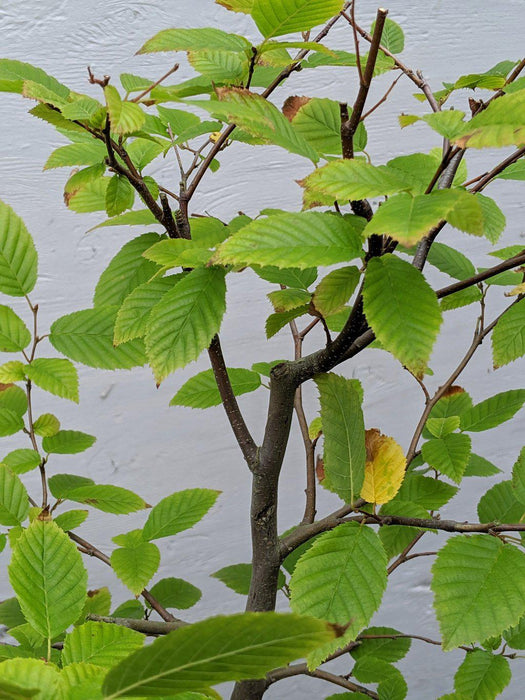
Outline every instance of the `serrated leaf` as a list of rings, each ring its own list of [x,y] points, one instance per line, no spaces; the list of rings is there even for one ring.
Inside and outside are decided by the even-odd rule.
[[[198,357],[219,330],[225,308],[225,270],[215,267],[194,270],[175,285],[152,310],[148,323],[146,337],[146,345],[149,362],[158,384],[176,369],[184,366]]]
[[[329,631],[325,623],[310,618],[274,613],[243,613],[245,614],[215,617],[181,628],[157,640],[151,645],[132,655],[111,670],[106,678],[103,689],[107,699],[140,694],[173,694],[179,691],[204,690],[209,686],[225,681],[263,677],[267,671],[303,656],[316,646],[324,643],[333,637],[333,632]]]
[[[480,193],[476,193],[475,195],[481,207],[483,219],[483,233],[492,244],[496,243],[503,232],[506,224],[506,219],[504,214],[494,200]]]
[[[136,599],[131,599],[133,600],[126,601],[120,605],[113,611],[112,616],[115,617],[125,617],[133,619],[143,619],[145,612],[143,605]]]
[[[4,408],[0,408],[0,437],[12,435],[24,429],[24,423],[20,415],[12,410]]]
[[[456,483],[460,483],[469,460],[471,449],[471,441],[470,436],[462,434],[450,433],[437,438],[431,439],[424,443],[422,447],[422,455],[424,460],[435,469],[449,477]]]
[[[29,511],[29,501],[27,492],[25,487],[19,478],[9,467],[4,464],[0,464],[0,524],[8,526],[14,526],[19,525],[27,518]]]
[[[405,475],[406,459],[401,446],[391,437],[386,436],[376,429],[366,430],[365,439],[366,459],[364,480],[360,496],[369,503],[382,504],[386,503],[394,498],[400,487]]]
[[[241,563],[224,567],[210,575],[219,580],[232,590],[240,595],[248,595],[250,587],[253,569],[251,564]],[[277,586],[280,590],[285,585],[286,581],[283,573],[279,570]]]
[[[65,532],[75,529],[81,525],[85,521],[89,514],[87,510],[70,510],[58,515],[54,518],[54,522]]]
[[[314,440],[319,437],[322,432],[322,421],[320,415],[312,420],[308,428],[308,433],[310,440]]]
[[[158,223],[151,211],[147,209],[143,210],[129,211],[100,223],[88,230],[90,231],[104,227],[126,225],[158,225]]]
[[[35,519],[19,538],[9,566],[9,575],[11,584],[20,602],[21,608],[28,622],[49,641],[62,632],[77,619],[84,605],[86,594],[87,574],[76,546],[62,530],[53,521],[43,521]]]
[[[201,591],[190,583],[180,578],[169,577],[156,582],[150,589],[151,594],[164,608],[181,609],[188,609],[194,606],[200,599],[202,595]]]
[[[357,380],[349,380],[337,375],[331,373],[317,376],[315,380],[320,393],[321,414],[324,436],[324,461],[325,479],[322,485],[336,493],[348,504],[357,499],[362,488],[365,472],[365,436],[363,415],[361,410],[362,394],[361,386]]]
[[[104,92],[112,131],[121,136],[131,133],[140,129],[145,120],[145,114],[137,103],[122,101],[116,88],[112,85],[105,85]]]
[[[49,478],[48,485],[51,492],[54,497],[62,500],[65,499],[70,491],[78,487],[88,485],[93,485],[94,481],[89,478],[81,476],[68,474],[55,474]]]
[[[0,201],[0,291],[10,296],[23,296],[31,292],[35,285],[37,277],[37,255],[32,238],[26,228],[21,218],[16,215],[12,208]]]
[[[62,655],[62,661],[65,667],[73,663],[83,662],[109,668],[115,665],[132,653],[143,646],[144,636],[133,630],[121,626],[108,624],[100,622],[89,621],[74,630],[65,637]]]
[[[67,119],[73,120],[88,121],[100,110],[103,108],[102,104],[96,100],[88,96],[84,95],[65,105],[61,109],[62,115]]]
[[[438,510],[446,504],[457,492],[457,488],[445,482],[418,474],[408,474],[403,482],[399,491],[395,499],[397,501],[405,501],[414,503],[428,510]]]
[[[525,618],[521,618],[519,622],[515,625],[511,627],[503,632],[503,636],[508,645],[514,649],[525,649]]]
[[[148,320],[152,309],[175,284],[182,279],[182,274],[159,278],[157,278],[139,285],[126,297],[117,314],[114,331],[114,344],[119,345],[135,338],[143,337],[146,333]]]
[[[491,429],[512,418],[521,408],[525,400],[525,389],[515,389],[508,391],[499,393],[477,404],[470,409],[461,414],[461,429],[470,432],[477,432]]]
[[[525,128],[522,117],[525,100],[525,92],[522,90],[515,93],[505,95],[491,102],[486,109],[474,116],[454,139],[455,143],[463,148],[503,147],[509,145],[518,145],[522,143],[525,136]]]
[[[71,194],[65,197],[65,202],[69,209],[78,213],[88,213],[98,211],[104,211],[106,207],[106,192],[110,179],[109,177],[99,177],[99,178],[91,180]]]
[[[25,324],[11,308],[0,304],[0,351],[5,352],[17,352],[23,350],[31,342],[31,334]]]
[[[149,582],[157,570],[160,563],[160,552],[157,546],[150,542],[145,542],[142,538],[141,532],[139,529],[137,539],[132,543],[128,540],[128,544],[133,546],[122,547],[114,550],[111,555],[111,564],[116,574],[119,578],[135,595],[139,595]]]
[[[70,361],[66,359],[56,358],[37,358],[26,366],[26,373],[28,378],[35,384],[41,388],[57,396],[71,400],[78,403],[78,377],[76,369]]]
[[[70,92],[68,88],[53,77],[48,74],[42,69],[27,63],[11,59],[4,58],[0,60],[0,81],[11,81],[16,84],[18,88],[14,91],[22,93],[22,86],[24,81],[31,81],[39,84],[63,99],[67,99]]]
[[[268,339],[272,337],[291,321],[304,315],[309,312],[309,305],[304,305],[285,312],[275,313],[271,314],[267,319],[265,325],[266,336]]]
[[[92,140],[94,141],[69,144],[58,148],[53,151],[47,160],[44,166],[44,170],[63,167],[82,166],[97,166],[102,163],[107,156],[107,152],[104,144],[96,140]],[[97,174],[103,175],[105,168]],[[84,180],[83,184],[87,184],[90,180]]]
[[[425,426],[434,437],[439,438],[446,436],[458,429],[460,424],[460,417],[455,415],[453,416],[437,418],[439,417],[432,417],[428,418]]]
[[[0,383],[5,384],[20,381],[24,381],[26,376],[25,373],[25,365],[19,361],[10,361],[0,366]]]
[[[188,29],[171,29],[160,31],[142,46],[138,53],[148,53],[162,51],[190,51],[211,49],[216,50],[237,51],[241,52],[250,49],[250,42],[243,37],[214,28],[203,27]]]
[[[500,469],[484,458],[478,455],[471,453],[467,466],[464,473],[464,476],[478,476],[482,477],[487,476],[492,476],[496,474],[501,473]]]
[[[390,352],[415,375],[422,375],[425,370],[442,321],[441,314],[435,293],[428,284],[421,273],[409,263],[395,256],[388,254],[378,258],[374,258],[368,263],[363,292],[364,310],[368,321],[378,339],[386,350]],[[410,333],[406,332],[407,324],[410,328]]]
[[[347,302],[354,292],[360,277],[359,269],[355,266],[347,266],[332,271],[322,279],[315,289],[312,301],[316,309],[324,316],[329,316],[340,310]]]
[[[39,454],[34,450],[25,448],[21,448],[13,451],[8,454],[1,460],[3,464],[7,465],[15,474],[22,474],[35,468],[40,464],[41,458]]]
[[[500,179],[521,180],[525,180],[525,159],[520,159],[520,160],[510,165],[501,172],[496,177]]]
[[[47,413],[39,416],[33,424],[33,429],[36,434],[42,437],[50,437],[57,434],[60,429],[60,421],[53,414]]]
[[[386,555],[378,537],[371,528],[354,523],[346,523],[319,537],[309,550],[302,556],[296,566],[290,582],[291,597],[290,604],[295,612],[320,618],[336,624],[348,626],[355,635],[366,625],[379,606],[387,583],[386,566]]]
[[[7,599],[0,603],[0,623],[8,629],[24,624],[27,622],[20,608],[20,605],[16,597],[12,597]]]
[[[104,512],[119,514],[126,514],[147,508],[148,504],[138,495],[127,489],[109,484],[87,484],[67,491],[65,497],[69,500],[91,506]]]
[[[254,0],[252,8],[250,13],[262,34],[266,39],[291,33],[306,31],[325,22],[338,13],[342,8],[342,0]]]
[[[207,489],[190,489],[174,493],[161,500],[157,505],[153,507],[143,528],[143,536],[145,540],[151,540],[173,535],[190,528],[200,521],[214,504],[220,492]]]
[[[392,53],[401,53],[404,49],[404,34],[399,24],[387,17],[384,24],[381,36],[381,45],[388,49]],[[375,27],[375,22],[373,22],[371,28],[370,32],[372,35]]]
[[[305,290],[290,288],[270,292],[267,296],[274,308],[276,312],[281,313],[309,304],[311,298],[311,294]]]
[[[474,535],[469,537],[459,536],[451,538],[440,551],[432,568],[433,578],[431,586],[435,596],[435,608],[443,639],[443,649],[447,651],[460,645],[483,641],[490,636],[499,634],[518,621],[525,611],[525,555],[515,547],[489,535]]]
[[[132,208],[135,196],[135,191],[129,181],[123,176],[115,174],[110,180],[106,189],[106,199],[105,203],[108,216],[112,217],[120,214],[126,210]]]
[[[225,84],[240,84],[249,71],[249,60],[246,54],[238,51],[231,51],[207,49],[188,52],[188,60],[195,70],[213,81]]]
[[[0,689],[6,693],[0,696],[5,700],[16,700],[35,697],[39,700],[56,700],[60,679],[58,669],[54,664],[48,663],[42,659],[26,658],[14,658],[5,660],[0,666]]]
[[[427,260],[432,265],[433,265],[443,272],[458,280],[464,280],[475,275],[476,270],[471,260],[459,251],[445,244],[435,241],[430,248]]]
[[[503,522],[520,523],[525,515],[525,506],[518,500],[516,492],[511,481],[507,480],[498,483],[491,487],[481,498],[477,507],[477,511],[481,522]]]
[[[80,431],[66,430],[61,430],[51,436],[44,437],[42,443],[42,447],[47,453],[60,454],[76,454],[84,451],[90,448],[96,440],[95,437]]]
[[[282,284],[288,287],[300,288],[305,290],[317,279],[317,268],[308,268],[304,269],[292,268],[281,268],[269,266],[260,267],[255,265],[251,267],[257,275],[268,282],[276,284]]]
[[[216,257],[218,261],[224,264],[257,265],[274,265],[278,267],[298,267],[302,269],[318,264],[325,265],[348,261],[360,257],[362,253],[360,234],[363,229],[364,220],[353,215],[351,218],[319,212],[301,212],[280,214],[253,221],[231,237],[219,247]]]
[[[113,342],[114,325],[118,307],[114,306],[102,306],[97,308],[78,311],[60,318],[51,325],[50,340],[55,349],[74,360],[92,367],[107,369],[128,369],[145,363],[144,346],[141,339],[135,339],[114,347]]]
[[[351,656],[356,660],[362,658],[370,656],[381,659],[386,662],[390,663],[394,663],[404,658],[410,649],[411,643],[411,639],[402,637],[402,633],[393,628],[385,627],[371,627],[362,631],[359,636],[359,644],[350,651]],[[371,637],[385,635],[392,635],[392,638],[367,638],[368,634]]]
[[[0,386],[0,409],[5,409],[10,411],[21,417],[26,413],[28,405],[26,392],[18,386],[9,385],[5,387]]]
[[[478,649],[467,654],[454,677],[454,685],[457,692],[475,700],[493,700],[501,693],[511,680],[511,672],[508,661],[502,656]]]
[[[177,405],[203,409],[221,404],[222,401],[212,369],[200,373],[190,379],[184,384],[170,401],[170,405]],[[262,384],[258,373],[251,370],[240,368],[226,368],[234,395],[238,396],[255,390]]]
[[[499,367],[503,366],[521,357],[525,354],[525,298],[512,305],[499,320],[494,329],[492,335],[492,345],[494,366]]]

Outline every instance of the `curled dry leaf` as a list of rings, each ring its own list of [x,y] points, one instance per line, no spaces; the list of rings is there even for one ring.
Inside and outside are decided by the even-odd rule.
[[[391,437],[383,435],[379,430],[374,428],[366,431],[365,436],[366,459],[364,483],[361,492],[361,497],[370,503],[383,504],[392,500],[399,490],[405,474],[406,460],[402,449],[398,443]]]
[[[283,115],[291,122],[301,107],[302,107],[309,102],[311,98],[304,96],[298,96],[294,95],[287,98],[284,103],[282,109]]]

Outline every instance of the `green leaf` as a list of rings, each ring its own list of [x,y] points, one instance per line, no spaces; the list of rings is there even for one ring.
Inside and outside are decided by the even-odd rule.
[[[364,310],[368,321],[378,339],[386,350],[390,352],[415,375],[422,375],[426,369],[431,352],[441,324],[441,314],[435,294],[421,273],[409,263],[395,256],[388,254],[378,258],[374,258],[368,263],[363,292]],[[410,333],[405,332],[410,326]]]
[[[106,85],[104,89],[110,122],[112,131],[121,136],[131,133],[140,129],[144,122],[145,118],[145,114],[137,103],[122,101],[116,88],[112,85]]]
[[[506,480],[498,483],[491,487],[481,498],[477,507],[477,511],[481,522],[503,522],[520,523],[524,517],[525,511],[525,506],[518,500],[516,491],[513,487],[511,480]]]
[[[63,398],[71,400],[78,403],[78,377],[76,369],[70,361],[66,359],[54,358],[37,358],[27,365],[26,370],[27,377],[35,384],[46,391]]]
[[[378,658],[389,663],[393,663],[404,658],[410,649],[411,643],[411,639],[402,637],[402,633],[395,629],[387,627],[371,627],[362,631],[359,636],[359,645],[353,648],[350,652],[351,656],[356,660],[370,656]],[[368,635],[372,636],[391,635],[395,638],[385,638],[367,639]],[[398,638],[394,637],[398,634]]]
[[[23,296],[30,293],[35,285],[37,277],[37,255],[33,241],[23,222],[8,205],[0,201],[0,291],[10,296]]]
[[[457,692],[475,700],[493,700],[501,693],[511,680],[511,672],[508,661],[500,655],[496,655],[489,652],[478,649],[467,653],[454,678],[454,685]]]
[[[470,287],[465,289],[461,290],[443,298],[440,303],[440,307],[442,311],[448,311],[469,305],[481,301],[481,291],[476,287]]]
[[[143,646],[144,636],[138,632],[121,626],[108,624],[100,622],[89,621],[75,629],[65,637],[62,655],[62,661],[65,666],[73,663],[84,662],[109,668],[117,664],[129,655]]]
[[[365,436],[363,415],[361,410],[362,392],[360,383],[356,380],[349,380],[332,373],[316,376],[315,381],[320,392],[321,418],[324,434],[324,462],[325,478],[323,485],[335,493],[347,503],[351,503],[358,498],[364,480],[365,462]]]
[[[515,93],[505,95],[491,102],[486,109],[474,116],[454,139],[455,143],[463,148],[503,147],[509,145],[518,145],[522,143],[525,136],[525,128],[522,117],[525,104],[525,91],[521,90]]]
[[[438,438],[432,439],[423,444],[422,449],[422,455],[424,460],[431,466],[438,471],[444,474],[457,483],[460,483],[468,462],[471,450],[471,440],[469,436],[462,434],[452,433]]]
[[[0,409],[6,409],[14,413],[20,417],[24,415],[28,407],[26,392],[18,386],[8,386],[5,388],[0,387]]]
[[[12,410],[4,408],[0,408],[0,437],[8,436],[16,433],[24,429],[24,422],[20,416]]]
[[[483,401],[461,414],[461,429],[465,431],[476,432],[487,430],[495,427],[512,418],[521,408],[525,400],[525,389],[516,389],[505,392],[502,392]]]
[[[29,511],[29,504],[28,495],[25,487],[17,475],[8,467],[4,464],[0,464],[0,525],[13,526],[19,525],[27,518]]]
[[[521,180],[525,180],[525,159],[520,159],[520,160],[510,165],[501,172],[496,177],[500,179]]]
[[[517,460],[513,467],[512,478],[512,484],[516,497],[521,503],[525,504],[525,447],[523,447]]]
[[[60,681],[60,677],[56,666],[41,659],[27,658],[15,658],[4,661],[0,666],[0,697],[6,700],[17,700],[25,698],[36,698],[36,700],[56,700]],[[38,689],[36,695],[33,689]]]
[[[43,70],[30,64],[10,59],[4,58],[0,60],[0,81],[10,81],[16,84],[19,88],[12,91],[22,93],[23,81],[31,81],[39,84],[63,99],[66,100],[70,92],[68,88],[53,77],[49,75]]]
[[[6,455],[1,461],[2,463],[6,465],[16,474],[22,474],[35,468],[40,464],[41,458],[39,454],[34,450],[25,448],[21,448],[13,451]]]
[[[50,641],[62,632],[77,619],[84,605],[86,594],[87,574],[76,546],[62,530],[53,521],[43,521],[36,519],[20,536],[9,567],[10,582],[18,598],[25,617],[32,627]]]
[[[278,284],[282,284],[288,287],[298,288],[306,290],[317,278],[317,268],[307,268],[303,270],[296,268],[281,268],[269,266],[262,267],[256,266],[252,266],[255,273],[263,279],[271,283]]]
[[[141,339],[135,339],[114,348],[113,341],[114,326],[118,307],[114,306],[102,306],[97,308],[78,311],[60,318],[51,325],[50,340],[55,349],[74,360],[92,367],[104,369],[127,369],[145,364],[144,347]]]
[[[109,217],[118,215],[128,209],[132,208],[135,196],[135,191],[129,181],[123,176],[115,174],[110,180],[106,189],[106,211]]]
[[[231,51],[207,49],[188,52],[188,60],[195,70],[213,81],[225,84],[240,84],[248,72],[250,66],[247,54],[236,51]]]
[[[94,481],[86,477],[68,474],[57,474],[50,477],[48,480],[49,489],[54,497],[62,500],[66,498],[69,492],[78,487],[88,485],[93,485]]]
[[[483,218],[483,233],[492,244],[496,243],[503,232],[506,224],[506,219],[504,214],[494,200],[480,193],[476,193],[475,196],[481,207]]]
[[[106,210],[106,191],[111,178],[107,177],[100,177],[100,178],[89,181],[83,186],[77,190],[70,196],[66,196],[65,201],[69,209],[78,213],[87,213]]]
[[[119,579],[137,596],[141,593],[156,572],[160,563],[160,551],[155,544],[143,540],[141,530],[136,530],[127,535],[126,542],[127,546],[114,550],[111,555],[111,565]]]
[[[104,144],[96,139],[89,142],[75,143],[60,147],[53,151],[44,165],[44,170],[64,167],[81,166],[99,166],[107,156],[106,148]],[[100,171],[97,169],[99,176],[104,174],[105,168]],[[83,184],[87,184],[86,179]]]
[[[387,17],[384,24],[381,39],[381,45],[388,49],[392,54],[401,53],[404,49],[404,33],[400,26],[394,21]],[[373,21],[370,32],[372,35],[375,27],[375,20]]]
[[[89,231],[104,227],[126,225],[153,225],[158,223],[151,211],[147,209],[143,210],[129,211],[105,221],[89,229]]]
[[[321,280],[315,289],[312,301],[316,309],[324,316],[328,316],[337,312],[346,304],[354,292],[360,277],[359,269],[355,266],[347,266],[332,271]]]
[[[324,23],[339,12],[342,8],[342,0],[254,0],[252,8],[250,13],[262,34],[266,39],[291,33],[307,31],[320,24]]]
[[[0,351],[5,352],[17,352],[23,350],[31,341],[31,334],[24,323],[9,306],[0,305]]]
[[[27,622],[21,611],[17,598],[9,598],[0,603],[0,623],[8,629],[22,625]]]
[[[439,438],[448,435],[458,429],[460,424],[460,420],[459,416],[451,416],[447,417],[441,418],[432,417],[428,418],[425,426],[434,437]]]
[[[137,286],[125,299],[117,314],[114,331],[114,344],[119,345],[135,338],[143,337],[146,333],[148,320],[152,309],[175,284],[182,279],[182,274],[154,279]]]
[[[105,512],[117,514],[126,514],[140,510],[149,507],[147,503],[140,497],[127,489],[109,484],[87,484],[67,491],[65,497],[69,500],[88,505]]]
[[[122,73],[119,77],[122,86],[127,93],[137,92],[141,92],[152,85],[154,82],[152,79],[145,78],[128,73]]]
[[[215,267],[194,270],[175,285],[152,310],[148,323],[146,338],[148,358],[158,384],[176,369],[184,366],[197,358],[204,349],[208,347],[213,337],[219,330],[225,308],[225,270]]]
[[[483,641],[487,638],[501,633],[509,626],[516,624],[525,611],[525,555],[515,547],[489,535],[453,536],[440,551],[432,568],[433,578],[431,586],[435,595],[435,608],[443,639],[443,649],[447,651],[460,645]]]
[[[58,515],[54,518],[54,522],[65,532],[75,529],[81,525],[87,518],[89,514],[87,510],[70,510]]]
[[[222,5],[227,9],[234,12],[239,12],[247,14],[250,14],[252,9],[254,0],[216,0],[216,4]]]
[[[378,537],[371,528],[354,523],[345,523],[319,537],[309,550],[302,556],[296,566],[290,582],[291,598],[290,603],[293,611],[323,619],[333,623],[344,625],[356,635],[368,622],[379,606],[387,583],[386,564],[386,555]]]
[[[48,453],[59,454],[76,454],[84,451],[90,448],[96,440],[95,437],[80,431],[66,430],[62,430],[51,436],[43,438],[42,445],[43,449]]]
[[[271,314],[267,319],[265,325],[266,336],[268,339],[272,337],[280,330],[287,325],[290,321],[300,317],[309,312],[309,305],[295,308],[285,312]]]
[[[119,697],[141,694],[173,694],[179,691],[202,690],[211,685],[231,680],[251,679],[264,676],[270,669],[284,665],[331,639],[334,635],[323,622],[309,618],[268,612],[270,613],[248,613],[211,618],[179,629],[157,640],[151,645],[132,655],[111,670],[106,678],[103,689],[107,700]]]
[[[412,502],[428,510],[439,510],[458,492],[458,488],[436,479],[418,474],[408,474],[405,478],[397,495],[392,503],[396,501],[405,502]]]
[[[61,109],[62,115],[66,118],[71,120],[88,121],[92,119],[99,110],[103,109],[102,104],[93,98],[85,95],[65,105]]]
[[[0,366],[0,383],[7,384],[19,381],[24,381],[26,377],[25,370],[25,365],[19,361],[10,361]]]
[[[151,511],[143,529],[143,536],[145,540],[151,540],[173,535],[190,528],[200,521],[214,504],[220,492],[207,489],[189,489],[174,493],[161,500]]]
[[[520,620],[516,625],[511,627],[503,632],[503,636],[508,645],[514,649],[525,649],[525,617],[520,619]]]
[[[97,284],[94,297],[94,307],[117,305],[121,305],[129,294],[138,286],[148,281],[158,270],[157,265],[145,259],[142,254],[151,246],[158,242],[161,238],[157,233],[146,233],[126,243],[122,248],[113,258],[102,274]]]
[[[492,333],[492,339],[493,359],[495,368],[503,366],[521,357],[525,354],[525,300],[524,298],[511,306],[499,320]]]
[[[204,28],[180,29],[169,29],[158,32],[154,37],[146,42],[137,53],[147,53],[164,51],[226,50],[242,52],[250,49],[251,44],[248,40],[241,36],[229,33],[219,29],[203,27]]]
[[[305,290],[290,288],[270,292],[267,296],[273,306],[275,311],[279,313],[285,312],[309,304],[311,298],[311,294]]]
[[[262,362],[254,363],[251,368],[254,371],[265,377],[270,377],[273,367],[287,361],[285,360],[275,360],[271,362]]]
[[[164,151],[165,145],[157,142],[142,138],[138,138],[126,146],[128,154],[132,160],[137,169],[140,171]]]
[[[114,610],[112,614],[113,617],[125,617],[133,619],[143,619],[145,612],[144,608],[140,602],[136,599],[132,599],[123,603]]]
[[[484,458],[471,452],[471,454],[464,473],[464,477],[469,476],[478,476],[482,477],[487,476],[492,476],[501,472],[501,470]]]
[[[47,413],[39,416],[33,424],[34,433],[42,437],[50,437],[56,435],[60,429],[60,421],[53,414]]]
[[[248,595],[250,587],[252,575],[252,564],[241,563],[232,565],[225,567],[210,575],[218,579],[233,591],[241,595]],[[279,589],[285,585],[286,581],[283,573],[279,570],[277,585]]]
[[[300,212],[275,215],[253,221],[231,237],[219,247],[216,257],[220,263],[242,265],[273,265],[284,268],[293,267],[304,269],[318,264],[325,265],[349,261],[363,255],[360,236],[365,220],[355,216],[349,217],[317,212]]]
[[[436,267],[441,271],[458,280],[464,280],[475,275],[476,270],[471,260],[459,251],[445,244],[435,241],[430,248],[427,260],[431,264]]]
[[[212,369],[200,373],[190,379],[184,384],[170,401],[170,405],[177,405],[203,409],[221,404],[221,398]],[[228,376],[235,396],[254,391],[262,384],[258,373],[247,369],[239,368],[227,368]]]
[[[153,585],[150,589],[151,595],[165,608],[180,609],[188,609],[194,606],[200,599],[202,595],[201,591],[190,583],[180,578],[169,577],[160,580]]]

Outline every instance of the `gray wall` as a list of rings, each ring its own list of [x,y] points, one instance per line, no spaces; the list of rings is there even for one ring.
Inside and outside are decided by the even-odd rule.
[[[135,489],[151,503],[176,490],[203,486],[224,491],[212,513],[193,530],[161,543],[163,558],[158,576],[182,576],[204,589],[203,600],[186,615],[189,620],[241,609],[245,601],[208,575],[225,565],[249,560],[248,514],[249,478],[220,407],[203,412],[168,407],[169,400],[185,380],[208,365],[206,357],[167,379],[157,391],[148,368],[105,373],[80,366],[81,402],[79,407],[36,394],[36,412],[55,411],[66,428],[82,429],[99,437],[91,451],[75,457],[55,457],[50,466],[53,472],[72,472]],[[171,55],[133,56],[145,39],[170,26],[218,26],[256,38],[250,19],[229,13],[209,0],[139,2],[134,0],[4,0],[0,9],[1,55],[37,64],[77,91],[89,92],[85,66],[114,78],[124,71],[157,78],[173,64]],[[57,316],[90,306],[95,283],[108,261],[130,236],[130,229],[103,229],[87,234],[88,229],[103,219],[102,214],[78,215],[65,209],[61,198],[67,171],[41,172],[50,150],[63,143],[52,128],[26,114],[30,104],[18,96],[3,94],[0,103],[1,197],[22,216],[35,239],[40,257],[40,279],[31,299],[40,304],[42,332]],[[519,58],[524,46],[520,27],[525,19],[524,0],[509,0],[496,6],[487,0],[409,0],[391,3],[391,17],[401,23],[406,33],[405,63],[424,72],[434,89],[462,74],[486,69],[500,60]],[[300,189],[294,181],[310,172],[310,163],[276,148],[254,149],[237,143],[222,156],[220,172],[206,176],[191,209],[229,219],[240,210],[253,215],[266,206],[294,209],[300,207]],[[342,370],[364,382],[366,427],[378,427],[407,447],[422,404],[421,394],[410,378],[386,353],[369,349]],[[269,310],[266,285],[246,273],[229,277],[229,310],[221,332],[228,365],[249,366],[251,362],[292,356],[291,342],[285,331],[266,343],[263,322]],[[429,587],[428,559],[395,571],[377,621],[410,632],[438,636]],[[439,142],[424,125],[400,131],[396,115],[426,110],[412,98],[413,84],[402,78],[388,103],[369,122],[369,152],[377,164],[391,157],[437,146]],[[452,689],[452,677],[462,657],[415,642],[404,666],[412,700],[433,699]],[[298,74],[274,96],[279,105],[288,94],[317,95],[352,101],[356,88],[355,75],[349,68]],[[469,311],[449,312],[436,348],[431,387],[437,387],[467,347],[473,327]],[[303,504],[304,473],[301,443],[295,431],[286,461],[281,491],[280,524],[282,530],[301,520]],[[488,343],[461,379],[476,400],[515,386],[522,366],[516,363],[493,373]],[[523,443],[523,417],[519,417],[497,432],[474,436],[474,448],[508,473]],[[80,532],[107,553],[112,549],[111,535],[142,525],[144,515],[118,517],[94,513]],[[524,238],[518,183],[492,185],[487,193],[495,197],[508,218],[502,245]],[[321,682],[291,679],[269,691],[268,698],[323,698],[337,689]],[[475,505],[490,481],[472,478],[446,512],[452,517],[476,519]],[[458,244],[480,264],[491,265],[487,242],[446,230],[440,240]],[[240,400],[257,440],[261,435],[267,400],[264,389]],[[88,561],[91,587],[110,585],[116,603],[130,597],[104,564]],[[167,187],[177,187],[177,170],[171,158],[151,170]],[[471,155],[470,174],[482,173],[498,154],[488,151]],[[338,47],[353,50],[350,30],[342,21],[331,37]],[[514,662],[515,679],[502,698],[518,700],[525,672]],[[361,0],[358,13],[362,25],[369,26],[376,5]],[[335,503],[330,494],[320,493],[320,514],[329,512]],[[369,104],[386,90],[390,77],[382,77],[375,86]],[[489,316],[501,307],[501,292],[492,290]],[[305,389],[310,420],[316,412],[310,387]],[[2,454],[21,445],[16,439],[3,439]],[[445,284],[445,278],[429,271],[431,282]],[[8,583],[1,581],[0,595],[9,595]],[[461,94],[455,104],[463,107],[467,94]],[[3,572],[9,555],[2,554],[0,562]],[[29,486],[38,494],[36,475]],[[185,66],[177,77],[192,75]],[[28,319],[24,304],[15,307]]]

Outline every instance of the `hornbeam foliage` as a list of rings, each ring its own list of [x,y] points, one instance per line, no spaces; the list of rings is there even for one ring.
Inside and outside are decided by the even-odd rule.
[[[179,17],[135,49],[173,67],[144,78],[131,63],[120,76],[90,75],[83,95],[35,65],[8,58],[0,58],[0,91],[17,94],[59,139],[42,164],[45,171],[65,168],[64,204],[73,214],[96,213],[90,229],[129,231],[128,240],[107,260],[88,308],[79,309],[69,297],[67,313],[44,327],[38,312],[43,305],[34,240],[17,212],[0,201],[0,377],[0,438],[9,438],[0,457],[0,551],[8,548],[11,597],[0,603],[0,620],[11,640],[0,645],[0,699],[73,700],[162,697],[195,700],[222,698],[215,686],[234,681],[233,700],[260,700],[270,686],[293,675],[315,676],[315,696],[329,696],[328,682],[345,690],[328,697],[404,700],[410,691],[397,663],[410,653],[411,636],[429,641],[427,666],[440,651],[457,650],[456,665],[442,681],[441,700],[493,700],[510,685],[516,658],[525,647],[525,447],[517,446],[512,467],[477,454],[475,433],[490,430],[496,456],[504,422],[519,436],[525,398],[522,364],[525,353],[525,247],[505,224],[509,198],[525,181],[525,59],[512,58],[467,74],[457,64],[455,77],[437,89],[423,81],[419,66],[407,66],[403,27],[382,9],[367,27],[357,6],[338,0],[216,0],[218,27],[177,27]],[[75,404],[82,398],[86,374],[77,364],[108,371],[148,366],[152,385],[173,382],[165,444],[152,444],[138,493],[111,482],[112,469],[77,420]],[[218,420],[221,403],[248,468],[231,458],[232,480],[222,489],[237,498],[240,529],[251,511],[252,562],[234,561],[200,561],[198,545],[224,518],[212,444],[198,472],[206,483],[196,483],[191,456],[179,452],[180,414],[190,408],[209,409],[201,420]],[[400,630],[381,625],[381,602],[392,574],[415,558],[429,580],[440,634],[406,623]],[[264,209],[230,178],[232,158],[241,164],[250,149],[296,164],[296,200]],[[201,619],[213,606],[176,555],[181,537],[193,538],[199,571],[225,584],[234,605],[247,595],[246,612]],[[252,319],[256,294],[268,310],[257,326],[272,344],[230,367],[229,323],[233,309]],[[381,110],[384,120],[397,79],[411,80],[417,92],[389,122],[405,129],[407,148],[387,159],[372,122]],[[508,372],[500,390],[477,383],[469,394],[460,375],[490,334],[493,369]],[[298,430],[293,443],[304,445],[305,471],[285,505],[290,528],[279,537],[279,477],[299,456],[287,454],[289,432]],[[111,567],[123,598],[113,603],[108,587],[88,589],[83,554]],[[477,523],[454,499],[469,478],[495,477],[477,503]],[[202,179],[233,194],[217,208],[199,192]],[[173,462],[169,483],[159,485],[155,456],[166,450]],[[303,94],[296,73],[317,70],[319,94]],[[107,552],[88,540],[90,522],[107,531]],[[242,13],[248,37],[228,31],[230,12]],[[290,353],[273,351],[273,336],[291,331]],[[253,481],[251,506],[236,491],[248,474]],[[371,408],[378,404],[397,418],[379,426]],[[109,474],[97,484],[90,476],[94,457]],[[457,338],[440,337],[444,311]],[[268,174],[255,159],[262,201]],[[190,77],[180,81],[173,60],[184,63]],[[179,565],[172,572],[164,553],[173,552]],[[408,405],[410,383],[423,393]],[[197,429],[203,443],[209,439],[205,421]],[[250,426],[250,419],[268,414],[264,425]],[[39,412],[47,393],[53,412]],[[428,41],[440,48],[429,22]],[[389,151],[396,148],[396,131],[391,131]],[[419,29],[407,16],[410,34]],[[338,42],[330,31],[338,21]]]

